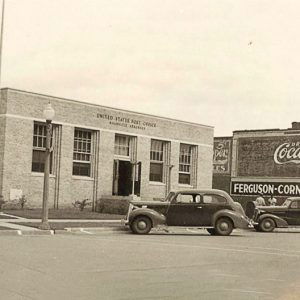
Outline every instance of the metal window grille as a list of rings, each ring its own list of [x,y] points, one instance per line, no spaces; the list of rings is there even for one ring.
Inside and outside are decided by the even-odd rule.
[[[115,144],[114,151],[116,155],[127,156],[129,157],[130,151],[130,138],[129,136],[121,135],[115,135]]]

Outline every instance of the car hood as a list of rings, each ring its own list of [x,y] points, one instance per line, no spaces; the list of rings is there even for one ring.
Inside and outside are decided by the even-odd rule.
[[[258,209],[262,211],[270,212],[274,212],[274,213],[282,211],[286,211],[288,208],[285,206],[257,206]]]

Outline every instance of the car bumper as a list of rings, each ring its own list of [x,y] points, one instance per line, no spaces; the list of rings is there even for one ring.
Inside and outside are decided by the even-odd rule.
[[[253,224],[252,220],[251,220],[246,217],[241,217],[237,219],[236,219],[234,223],[235,223],[235,227],[237,228],[244,229],[250,229],[254,228],[254,224]]]

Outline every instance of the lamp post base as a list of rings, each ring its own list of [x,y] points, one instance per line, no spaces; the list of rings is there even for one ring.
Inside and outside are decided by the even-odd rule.
[[[43,222],[39,225],[39,229],[44,230],[50,230],[51,228],[48,222]]]

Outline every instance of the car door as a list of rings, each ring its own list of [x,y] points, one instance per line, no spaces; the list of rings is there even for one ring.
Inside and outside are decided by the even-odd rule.
[[[202,212],[201,209],[202,207],[200,202],[201,196],[195,193],[188,193],[178,193],[172,200],[169,207],[167,214],[167,219],[166,221],[168,226],[199,226],[199,216]]]
[[[226,198],[220,195],[215,194],[205,193],[206,194],[202,194],[201,213],[201,220],[202,226],[209,226],[213,225],[212,222],[212,218],[215,213],[220,210],[225,209],[231,209],[230,205],[228,203]]]
[[[300,201],[293,200],[295,201],[292,201],[288,209],[287,214],[287,221],[289,225],[300,225]]]

